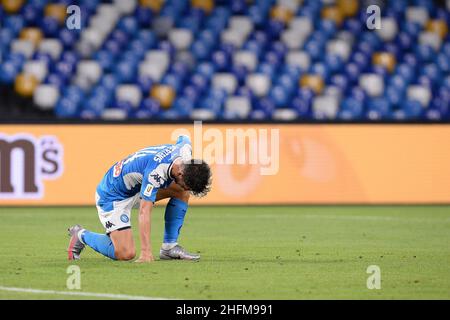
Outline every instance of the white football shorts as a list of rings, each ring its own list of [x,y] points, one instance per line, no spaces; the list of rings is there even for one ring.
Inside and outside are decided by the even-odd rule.
[[[114,231],[126,229],[131,227],[131,211],[134,206],[139,202],[140,198],[140,194],[138,192],[135,196],[119,201],[114,201],[112,206],[113,210],[105,212],[98,204],[100,197],[96,192],[95,199],[96,197],[96,205],[98,212],[99,218],[106,231],[106,235]]]

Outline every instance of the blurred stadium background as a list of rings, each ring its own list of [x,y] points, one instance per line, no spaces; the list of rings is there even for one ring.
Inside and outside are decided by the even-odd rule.
[[[183,127],[191,133],[194,145],[207,146],[213,135],[226,138],[228,129],[244,129],[252,135],[279,129],[279,154],[270,156],[278,164],[276,175],[260,175],[261,164],[213,164],[214,180],[211,194],[193,204],[223,205],[215,208],[193,206],[184,230],[183,244],[201,250],[205,263],[200,265],[156,264],[150,269],[141,268],[138,276],[133,265],[121,265],[122,274],[89,251],[81,265],[86,271],[85,290],[180,298],[449,298],[450,280],[448,270],[450,182],[450,1],[414,0],[124,0],[105,1],[91,0],[0,0],[0,242],[2,246],[0,264],[0,285],[65,291],[64,228],[80,219],[89,228],[100,231],[94,207],[94,189],[108,168],[129,153],[149,145],[169,143],[173,132]],[[380,293],[365,289],[367,265],[379,264],[386,276]],[[157,207],[155,217],[155,236],[159,242],[163,227],[163,207]],[[234,155],[249,151],[249,143],[233,147]],[[203,120],[203,131],[197,137],[192,121]],[[23,298],[22,293],[1,292],[0,298]],[[113,287],[104,286],[113,276],[117,284]],[[410,206],[368,206],[405,203]]]
[[[1,32],[0,37],[0,82],[2,87],[0,103],[3,117],[22,119],[29,117],[76,119],[156,119],[161,121],[195,119],[203,120],[352,121],[448,121],[450,97],[450,1],[414,0],[381,1],[335,0],[229,0],[147,0],[87,1],[3,0],[0,9]],[[375,4],[381,9],[381,29],[369,30],[367,7]],[[67,7],[74,4],[80,7],[81,29],[69,30]]]

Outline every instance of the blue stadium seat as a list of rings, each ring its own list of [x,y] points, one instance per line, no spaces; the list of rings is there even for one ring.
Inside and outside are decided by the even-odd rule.
[[[303,120],[315,120],[324,116],[346,121],[370,121],[422,119],[426,121],[443,121],[449,118],[450,90],[450,11],[429,0],[387,2],[382,12],[385,29],[371,31],[366,28],[367,14],[360,2],[355,13],[323,1],[287,1],[257,0],[252,3],[242,0],[201,2],[168,0],[149,7],[144,1],[125,3],[117,1],[79,0],[83,29],[68,30],[55,14],[45,14],[49,2],[45,0],[30,0],[15,14],[6,13],[0,4],[1,29],[0,34],[0,83],[12,84],[21,73],[30,71],[29,61],[43,61],[48,69],[41,83],[55,86],[60,93],[54,112],[57,117],[92,119],[129,117],[135,119],[190,119],[195,113],[214,118],[260,120],[278,118],[281,109],[284,117],[295,116]],[[149,95],[155,85],[167,85],[176,92],[171,107],[162,108],[159,102]],[[114,97],[120,85],[136,86],[142,96],[137,107]],[[93,61],[99,64],[99,75],[82,75],[77,69],[86,61]],[[313,90],[301,85],[303,75],[318,75],[322,83]],[[25,27],[34,27],[34,34],[21,34]],[[338,112],[324,102],[334,104],[337,98]],[[70,5],[72,1],[60,0],[57,4]],[[89,85],[82,81],[85,76],[91,77]],[[246,110],[241,112],[234,104]]]

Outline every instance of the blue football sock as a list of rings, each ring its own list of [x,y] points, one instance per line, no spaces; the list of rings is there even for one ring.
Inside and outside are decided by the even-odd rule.
[[[171,198],[166,207],[165,213],[165,217],[164,243],[168,244],[169,243],[176,243],[178,239],[180,232],[181,227],[183,226],[184,220],[188,206],[188,203],[184,202],[181,200],[175,198]]]
[[[91,232],[86,230],[81,235],[82,241],[94,250],[111,259],[116,260],[115,253],[115,249],[110,237],[104,234],[100,234]]]

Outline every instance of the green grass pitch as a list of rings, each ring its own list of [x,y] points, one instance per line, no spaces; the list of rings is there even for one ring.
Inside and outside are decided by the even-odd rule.
[[[68,265],[77,264],[81,270],[81,292],[87,292],[183,299],[450,299],[450,206],[310,206],[220,207],[190,207],[179,243],[192,251],[202,253],[201,262],[175,261],[156,261],[150,264],[142,265],[131,262],[114,262],[87,248],[82,255],[82,261],[67,262],[66,248],[68,244],[67,227],[78,222],[92,231],[103,232],[94,207],[70,208],[0,208],[0,286],[45,290],[68,291],[66,285]],[[162,238],[164,207],[156,207],[153,213],[152,230],[153,253],[157,258]],[[0,291],[0,299],[91,299],[87,297]],[[368,290],[366,283],[369,276],[366,268],[371,265],[378,265],[381,271],[381,289]],[[133,226],[137,226],[137,212],[133,210],[132,219]],[[135,228],[135,239],[138,244],[138,235]]]

